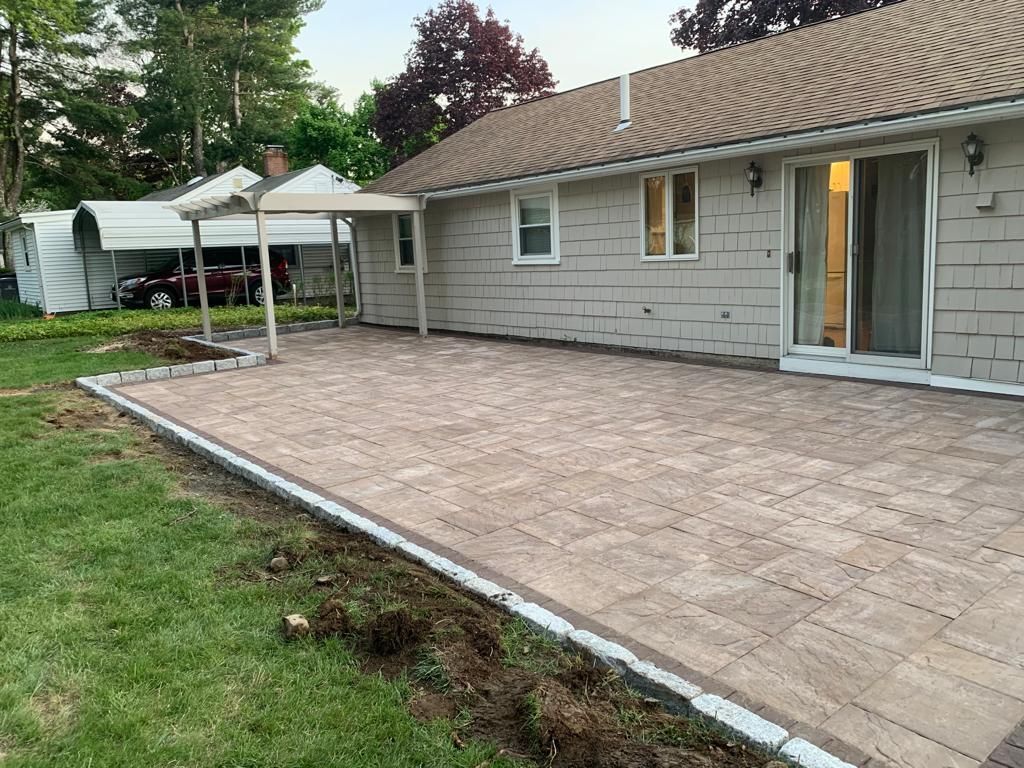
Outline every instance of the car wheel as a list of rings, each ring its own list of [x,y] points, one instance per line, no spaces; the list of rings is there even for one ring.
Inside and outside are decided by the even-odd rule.
[[[251,298],[254,303],[259,306],[263,305],[265,301],[264,291],[262,282],[252,282],[249,288]]]
[[[174,307],[176,303],[176,297],[173,292],[165,288],[156,288],[149,291],[146,296],[146,303],[152,309],[169,309]]]

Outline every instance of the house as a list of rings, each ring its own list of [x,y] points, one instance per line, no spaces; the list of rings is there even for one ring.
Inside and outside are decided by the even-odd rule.
[[[1024,50],[1018,30],[1024,29],[1024,4],[1018,0],[906,0],[887,6],[808,26],[491,112],[368,186],[366,192],[417,196],[423,202],[426,251],[422,272],[427,324],[435,329],[773,362],[780,369],[1024,395]],[[363,322],[393,326],[418,324],[412,214],[389,214],[357,218]]]
[[[280,147],[268,147],[264,168],[276,175],[267,179],[241,166],[172,188],[153,192],[136,201],[82,201],[75,210],[22,215],[0,225],[10,235],[21,300],[53,313],[117,307],[111,288],[117,277],[148,272],[174,260],[180,262],[190,253],[193,243],[192,229],[166,206],[187,203],[191,200],[227,195],[259,184],[270,183],[281,192],[351,192],[359,189],[321,164],[287,173],[287,159]],[[268,224],[268,243],[287,259],[297,294],[304,298],[334,293],[329,221],[295,217],[276,219]],[[207,264],[225,260],[255,263],[256,226],[251,219],[234,220],[224,219],[202,225]],[[343,262],[347,259],[348,228],[339,224]],[[195,303],[199,297],[179,296],[181,303]]]

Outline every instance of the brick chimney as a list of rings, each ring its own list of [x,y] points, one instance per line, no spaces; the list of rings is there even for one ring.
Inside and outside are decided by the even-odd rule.
[[[287,173],[289,169],[287,153],[282,145],[267,145],[263,153],[264,167],[264,176],[267,177],[279,175]]]

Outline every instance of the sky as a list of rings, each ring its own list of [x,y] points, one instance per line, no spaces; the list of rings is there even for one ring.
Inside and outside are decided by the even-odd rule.
[[[547,61],[560,91],[682,58],[684,54],[669,42],[669,18],[686,0],[631,0],[627,3],[598,0],[476,0],[482,9],[491,4],[500,20],[508,20],[513,30],[523,36],[527,49],[536,47]],[[412,19],[435,4],[432,0],[326,0],[324,7],[306,18],[307,24],[296,40],[300,56],[309,60],[316,71],[316,78],[339,90],[341,101],[349,107],[374,78],[385,79],[404,69],[404,56],[413,40]]]

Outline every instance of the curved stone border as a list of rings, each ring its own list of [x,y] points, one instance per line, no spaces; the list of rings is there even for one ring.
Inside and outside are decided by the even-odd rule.
[[[107,374],[102,376],[78,378],[75,384],[122,412],[132,415],[158,434],[191,450],[324,521],[354,533],[365,535],[381,546],[398,552],[526,622],[534,630],[585,656],[593,662],[618,672],[627,684],[642,693],[660,700],[670,712],[701,719],[745,742],[801,768],[856,768],[802,739],[790,737],[787,730],[726,699],[705,692],[699,687],[648,662],[640,660],[629,649],[584,630],[578,630],[566,620],[469,570],[340,505],[267,470],[108,389],[109,384],[128,383],[122,374]]]

